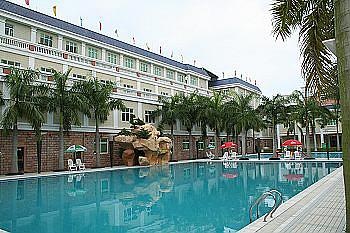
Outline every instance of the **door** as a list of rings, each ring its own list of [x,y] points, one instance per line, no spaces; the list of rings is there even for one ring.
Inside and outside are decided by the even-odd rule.
[[[18,167],[18,171],[19,173],[23,173],[24,171],[24,147],[18,147],[17,149],[17,153]]]

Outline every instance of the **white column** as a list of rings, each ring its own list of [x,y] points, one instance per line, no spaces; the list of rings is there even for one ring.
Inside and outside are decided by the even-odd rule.
[[[28,60],[29,58],[29,68],[34,70],[35,68],[35,58],[30,56],[29,56]]]
[[[113,116],[113,120],[114,124],[112,125],[114,125],[114,129],[118,129],[119,125],[119,110],[115,109],[114,112]]]
[[[36,43],[37,37],[37,28],[33,27],[31,27],[31,41],[32,43]]]
[[[159,94],[159,86],[157,84],[155,87],[155,94]]]
[[[68,71],[68,65],[67,64],[63,64],[62,70],[64,74],[65,73]]]
[[[172,87],[170,91],[171,91],[171,96],[174,96],[175,95],[175,91]]]
[[[136,86],[137,90],[141,90],[141,82],[139,81],[137,81],[137,88]]]
[[[86,44],[83,42],[82,41],[81,48],[82,46],[81,52],[83,56],[86,56]]]
[[[324,129],[320,128],[320,133],[321,147],[324,142],[324,135],[323,130]]]
[[[281,148],[281,144],[280,131],[280,124],[277,124],[277,128],[276,126],[277,130],[276,132],[277,136],[277,148]]]
[[[58,47],[57,46],[58,50],[63,50],[63,36],[62,35],[58,35],[58,43],[57,45]]]
[[[138,116],[137,117],[144,120],[143,117],[144,117],[143,114],[143,106],[141,102],[138,102],[137,105],[138,110],[137,108],[138,112],[137,110],[138,114]]]
[[[153,72],[154,67],[152,63],[150,65],[150,73],[153,74],[154,74],[154,70]]]
[[[302,138],[302,135],[299,129],[300,128],[296,126],[297,131],[298,133],[297,132],[298,138],[298,140],[300,141],[304,140]]]
[[[0,34],[1,36],[5,35],[5,29],[6,19],[2,17],[0,17]]]
[[[106,58],[106,49],[103,48],[101,54],[101,60],[103,61],[107,61]]]
[[[140,69],[139,65],[140,67],[139,63],[140,65],[139,59],[136,59],[136,65],[135,63],[136,66],[135,67],[136,71],[139,71]]]
[[[124,63],[123,54],[120,54],[120,58],[119,65],[123,66]]]

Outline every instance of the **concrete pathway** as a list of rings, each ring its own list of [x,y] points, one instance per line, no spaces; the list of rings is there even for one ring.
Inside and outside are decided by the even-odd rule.
[[[337,232],[345,232],[345,202],[343,176],[343,168],[341,167],[335,171],[328,175],[305,190],[295,196],[279,207],[274,215],[274,218],[268,218],[268,222],[263,222],[263,218],[260,218],[251,224],[239,231],[240,233],[255,232],[265,232],[271,233],[275,232],[292,233],[296,233],[305,232],[309,233],[314,232],[320,233]]]

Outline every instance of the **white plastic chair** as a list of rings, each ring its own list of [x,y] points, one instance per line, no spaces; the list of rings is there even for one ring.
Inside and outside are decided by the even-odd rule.
[[[82,163],[81,159],[76,159],[76,163],[78,168],[80,169],[78,170],[85,170],[85,165],[86,164]]]
[[[289,151],[285,151],[284,159],[285,158],[286,159],[290,159],[291,157],[291,152]]]
[[[237,160],[237,152],[234,151],[230,153],[231,158],[235,160],[236,158]]]
[[[69,171],[77,171],[77,166],[74,164],[72,159],[68,159],[68,167]]]
[[[294,157],[296,160],[300,160],[301,158],[300,152],[299,151],[295,151],[294,153]]]
[[[215,157],[215,156],[210,150],[209,154],[207,151],[206,154],[209,159],[214,159]]]
[[[227,161],[228,160],[230,160],[229,156],[227,151],[226,151],[223,156],[223,159]]]

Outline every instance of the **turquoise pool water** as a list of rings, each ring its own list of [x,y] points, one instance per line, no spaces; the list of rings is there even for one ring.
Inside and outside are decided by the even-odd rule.
[[[277,162],[273,163],[231,163],[225,165],[221,162],[206,163],[194,162],[169,166],[118,170],[112,171],[87,173],[83,175],[67,175],[0,182],[0,229],[16,233],[81,233],[156,232],[223,232],[229,230],[239,230],[249,223],[249,207],[253,201],[265,191],[271,189],[278,189],[283,195],[285,201],[339,167],[341,163],[322,163],[318,162],[296,163]],[[260,209],[261,213],[266,212],[274,202],[268,198]]]
[[[312,152],[312,156],[315,158],[327,158],[327,153],[325,152]],[[342,152],[329,152],[329,158],[342,158]],[[262,153],[261,156],[261,158],[268,158],[272,157],[272,153]],[[250,158],[257,158],[257,154],[248,154],[247,156]]]

